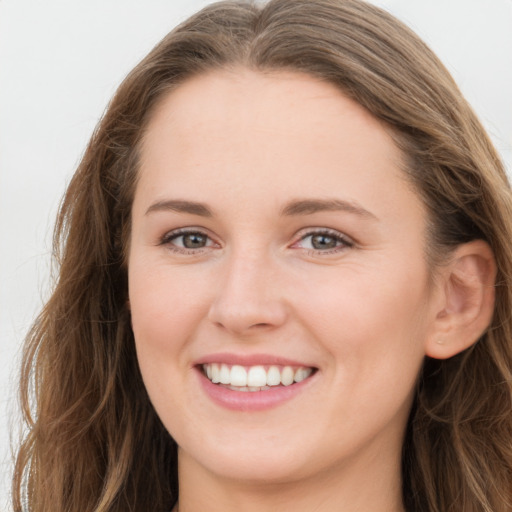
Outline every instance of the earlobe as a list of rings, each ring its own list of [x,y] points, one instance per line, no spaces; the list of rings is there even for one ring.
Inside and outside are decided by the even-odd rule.
[[[495,292],[494,287],[496,275],[496,263],[491,249],[487,243],[481,240],[477,240],[459,246],[454,252],[450,261],[442,271],[441,282],[441,305],[436,313],[432,330],[426,341],[425,351],[428,356],[438,359],[446,359],[459,353],[473,345],[481,336],[491,323],[494,309]]]

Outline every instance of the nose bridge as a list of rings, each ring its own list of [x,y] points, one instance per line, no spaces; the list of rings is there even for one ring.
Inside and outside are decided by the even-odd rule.
[[[227,257],[221,270],[215,297],[211,305],[209,316],[211,321],[229,331],[240,333],[247,333],[256,329],[276,327],[280,325],[285,321],[286,309],[279,287],[276,265],[272,258],[260,252],[244,250],[234,251]]]

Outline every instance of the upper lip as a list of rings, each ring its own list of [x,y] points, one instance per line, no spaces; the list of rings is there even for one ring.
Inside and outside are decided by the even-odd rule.
[[[214,353],[200,358],[193,364],[197,366],[205,364],[217,363],[222,364],[246,366],[246,367],[259,365],[270,366],[270,365],[315,368],[314,366],[307,363],[276,355],[266,354],[248,354],[218,353]]]

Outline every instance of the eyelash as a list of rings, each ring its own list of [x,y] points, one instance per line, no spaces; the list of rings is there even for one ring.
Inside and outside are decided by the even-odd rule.
[[[182,254],[198,254],[202,253],[206,249],[208,249],[211,245],[216,244],[209,235],[200,229],[188,228],[186,229],[180,229],[172,231],[166,234],[160,241],[160,245],[166,245],[171,251]],[[205,247],[195,248],[189,248],[176,246],[174,242],[179,238],[189,235],[198,235],[206,238],[207,242],[213,242],[213,244],[207,245]]]
[[[206,233],[202,229],[187,228],[185,229],[180,229],[167,233],[161,240],[159,245],[166,245],[172,251],[177,253],[186,255],[191,254],[200,254],[211,247],[218,244]],[[308,249],[304,248],[308,255],[327,255],[341,252],[354,246],[354,242],[348,237],[337,231],[329,229],[319,229],[309,228],[309,230],[303,232],[300,236],[299,240],[291,245],[292,248],[296,248],[298,244],[311,237],[320,236],[331,238],[335,241],[336,246],[330,249],[316,249],[312,248]],[[207,238],[207,246],[196,248],[188,248],[175,245],[175,240],[188,235],[196,235]]]
[[[323,255],[336,254],[354,246],[354,242],[350,238],[335,230],[328,229],[322,228],[324,229],[310,229],[301,236],[298,242],[296,242],[291,246],[295,246],[300,242],[302,242],[308,238],[316,236],[322,236],[331,238],[335,241],[336,245],[334,248],[321,250],[322,249],[306,249],[310,255]]]

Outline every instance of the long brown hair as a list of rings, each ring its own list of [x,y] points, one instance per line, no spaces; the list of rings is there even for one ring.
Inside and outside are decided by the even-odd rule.
[[[53,294],[27,337],[21,380],[21,401],[29,432],[19,450],[13,485],[14,511],[168,511],[177,500],[176,445],[152,409],[139,372],[127,308],[126,252],[130,234],[130,209],[137,177],[139,143],[151,114],[162,97],[190,77],[212,69],[241,65],[256,70],[296,70],[330,82],[388,125],[405,157],[404,170],[426,205],[430,223],[429,261],[435,266],[455,245],[478,238],[489,242],[497,261],[496,304],[492,325],[474,347],[446,361],[426,359],[418,384],[403,449],[403,499],[407,510],[418,512],[503,512],[512,510],[512,204],[510,188],[500,159],[474,114],[439,60],[408,28],[380,9],[359,0],[273,0],[260,7],[248,2],[222,2],[209,6],[175,29],[133,70],[120,87],[93,136],[65,196],[57,222],[54,241],[58,277]]]

